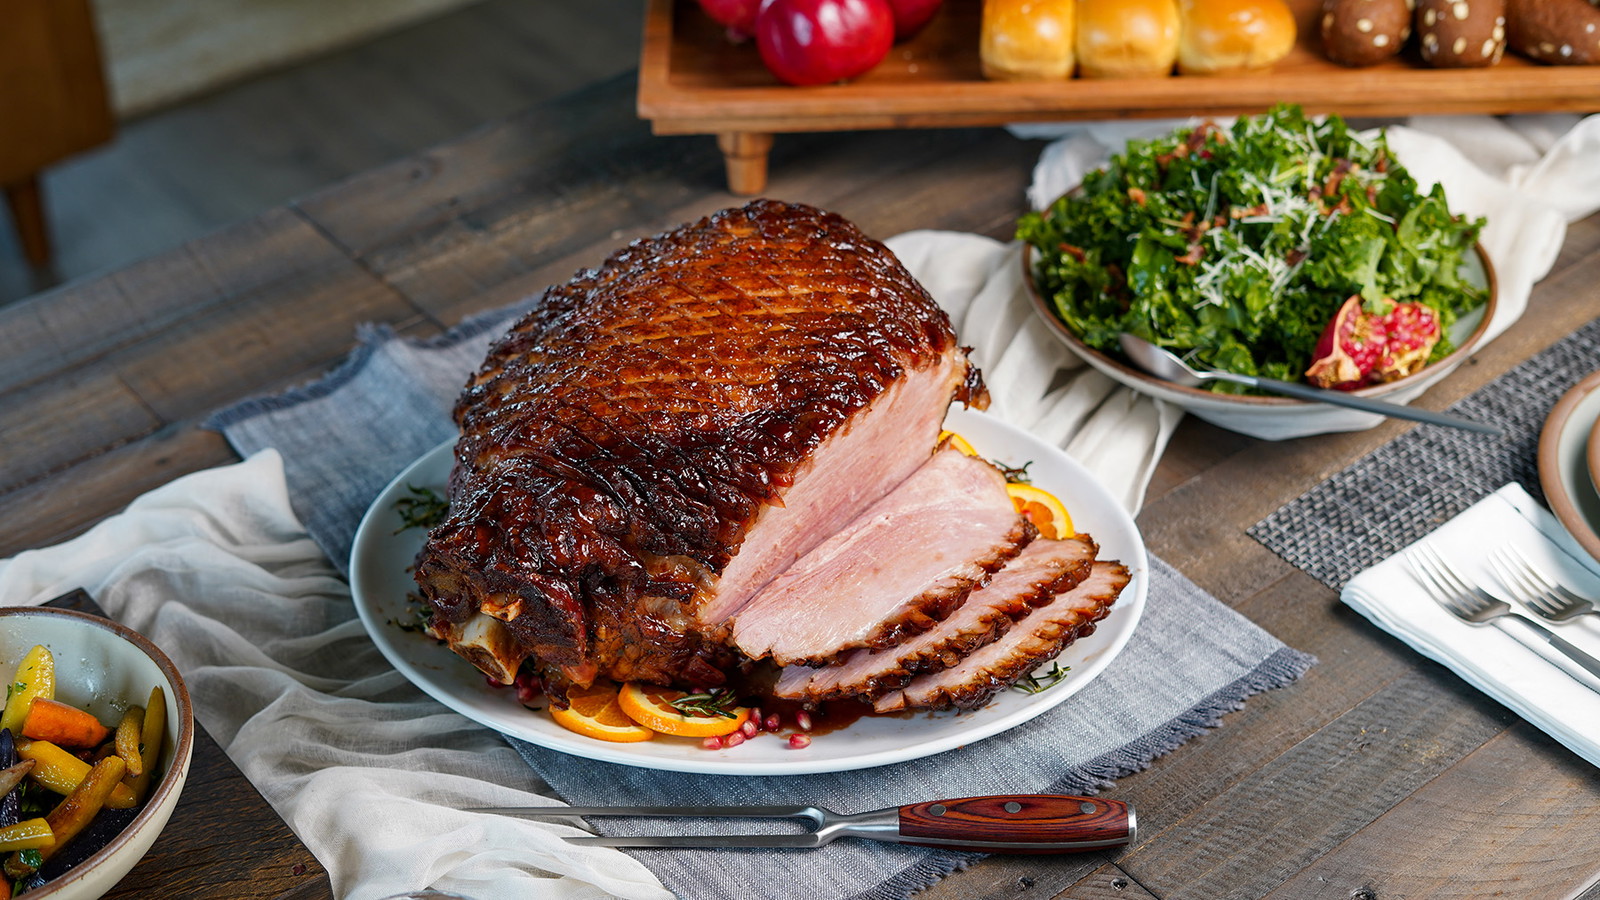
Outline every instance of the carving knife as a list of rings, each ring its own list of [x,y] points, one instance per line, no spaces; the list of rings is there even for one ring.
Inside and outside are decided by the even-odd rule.
[[[1134,842],[1137,827],[1135,809],[1123,801],[1067,795],[1016,794],[938,800],[856,814],[841,814],[815,806],[553,807],[484,807],[466,811],[545,819],[581,816],[625,816],[794,819],[809,822],[813,830],[786,834],[704,834],[566,837],[570,843],[614,847],[736,848],[818,848],[838,838],[850,837],[974,852],[1037,854],[1078,852],[1119,846]]]

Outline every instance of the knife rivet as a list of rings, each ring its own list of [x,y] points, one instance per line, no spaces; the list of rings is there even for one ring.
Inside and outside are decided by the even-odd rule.
[[[935,804],[929,808],[929,812],[933,815],[938,816],[944,815],[946,811],[946,807],[941,804]]]
[[[1015,813],[1020,812],[1022,808],[1020,803],[1015,801],[1009,801],[1004,804],[1004,811],[1011,813]]]
[[[1082,802],[1080,805],[1080,811],[1086,815],[1096,813],[1097,807],[1092,802]]]

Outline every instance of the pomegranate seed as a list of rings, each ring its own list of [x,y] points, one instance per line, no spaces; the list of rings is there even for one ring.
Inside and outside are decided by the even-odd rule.
[[[764,721],[760,707],[750,707],[749,720],[755,722],[759,725]]]
[[[791,749],[803,749],[807,747],[811,744],[812,739],[809,735],[801,733],[796,733],[789,736],[789,745]]]
[[[718,750],[723,749],[723,742],[721,737],[715,736],[710,736],[703,739],[701,745],[704,750]]]
[[[723,739],[723,745],[727,748],[733,748],[745,742],[746,738],[742,732],[737,731],[726,735]]]
[[[779,715],[775,713],[767,716],[764,723],[765,730],[772,732],[778,731],[781,726],[781,721]]]
[[[743,734],[745,738],[753,738],[759,733],[759,729],[755,721],[747,719],[741,726],[739,731]]]
[[[795,719],[797,727],[802,731],[810,732],[813,725],[812,718],[809,712],[805,710],[801,710],[796,713]]]

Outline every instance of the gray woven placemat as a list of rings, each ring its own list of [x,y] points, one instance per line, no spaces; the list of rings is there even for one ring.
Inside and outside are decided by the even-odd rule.
[[[1508,482],[1517,482],[1543,502],[1536,465],[1539,432],[1552,407],[1567,390],[1600,366],[1600,319],[1596,319],[1452,406],[1453,413],[1500,425],[1506,433],[1498,438],[1444,427],[1419,426],[1376,450],[1258,522],[1247,533],[1287,561],[1337,591],[1356,574],[1400,551]]]

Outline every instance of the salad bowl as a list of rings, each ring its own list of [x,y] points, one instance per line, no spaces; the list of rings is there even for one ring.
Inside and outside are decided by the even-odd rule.
[[[1270,441],[1371,428],[1385,420],[1376,413],[1226,386],[1222,391],[1174,383],[1149,374],[1124,356],[1117,339],[1125,332],[1154,343],[1200,368],[1295,383],[1319,367],[1351,396],[1403,405],[1449,374],[1482,343],[1498,299],[1493,267],[1476,235],[1485,223],[1452,213],[1440,186],[1425,192],[1392,154],[1382,132],[1357,132],[1336,116],[1314,118],[1289,105],[1222,127],[1210,121],[1180,128],[1163,137],[1135,141],[1046,209],[1025,214],[1018,222],[1023,280],[1037,314],[1051,333],[1093,368],[1135,391],[1169,402],[1221,427]],[[1379,327],[1400,342],[1359,362],[1359,349],[1334,367],[1331,355],[1314,367],[1313,355],[1326,354],[1331,319],[1357,335]],[[1380,325],[1353,312],[1356,293],[1372,302],[1384,296],[1406,300]],[[1431,313],[1447,340],[1420,369],[1406,355],[1431,347],[1415,339]]]
[[[1385,422],[1381,415],[1285,397],[1219,393],[1165,381],[1142,371],[1125,358],[1104,353],[1085,344],[1058,318],[1034,279],[1033,247],[1025,244],[1023,250],[1024,281],[1034,310],[1053,335],[1078,357],[1106,376],[1135,391],[1178,406],[1201,419],[1219,427],[1264,440],[1285,440],[1319,434],[1366,430]],[[1484,288],[1488,299],[1482,306],[1457,320],[1449,332],[1455,350],[1405,378],[1353,391],[1356,395],[1405,405],[1451,373],[1474,352],[1492,321],[1496,304],[1496,284],[1492,263],[1479,245],[1469,257],[1463,278]]]

